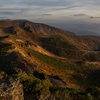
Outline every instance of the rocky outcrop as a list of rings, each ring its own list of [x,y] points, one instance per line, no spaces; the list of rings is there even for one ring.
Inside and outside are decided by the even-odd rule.
[[[51,83],[55,86],[57,86],[66,87],[67,85],[60,77],[56,76],[48,75],[48,77]]]
[[[66,83],[58,76],[47,75],[43,73],[39,73],[38,71],[34,71],[33,75],[38,78],[42,80],[46,79],[50,79],[49,80],[54,86],[58,86],[65,87],[67,86],[67,83]]]
[[[18,78],[13,78],[12,79],[11,74],[15,74],[27,76],[27,74],[25,72],[18,68],[14,68],[10,70],[8,70],[10,71],[6,73],[8,73],[7,75],[5,72],[1,71],[0,74],[0,100],[56,100],[54,96],[52,94],[42,95],[41,94],[32,92],[33,91],[22,91],[24,90],[23,87],[23,86],[20,82]]]
[[[24,100],[24,96],[23,93],[24,95],[23,91],[23,87],[19,80],[17,79],[15,79],[11,77],[7,76],[8,75],[3,72],[0,72],[0,100]]]

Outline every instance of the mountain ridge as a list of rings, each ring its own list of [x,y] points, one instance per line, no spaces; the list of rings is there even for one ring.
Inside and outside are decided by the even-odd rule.
[[[80,100],[84,100],[78,94],[82,93],[72,89],[76,87],[77,85],[77,89],[79,88],[85,91],[88,87],[92,87],[96,88],[96,85],[99,89],[100,85],[99,79],[100,61],[100,37],[98,36],[78,36],[73,33],[56,28],[43,24],[39,24],[28,21],[0,21],[0,71],[2,71],[6,72],[8,76],[12,77],[16,77],[21,80],[21,84],[23,84],[25,96],[27,96],[27,93],[37,93],[38,95],[43,93],[45,94],[42,94],[47,96],[46,91],[49,95],[53,94],[57,100],[60,100],[60,95],[56,95],[57,91],[61,92],[64,89],[68,92],[65,93],[67,93],[72,90],[77,93],[77,97],[82,99],[78,99]],[[84,93],[84,96],[87,96],[88,93]],[[74,96],[73,95],[73,99],[67,99],[69,100],[73,100]],[[34,98],[33,97],[32,94],[30,97]],[[24,74],[22,73],[24,70]],[[65,99],[63,100],[66,100],[66,96]],[[71,96],[71,94],[68,95]],[[73,88],[71,89],[68,88]],[[24,97],[27,98],[29,97]]]
[[[74,48],[74,52],[76,47],[76,51],[83,52],[92,51],[96,52],[97,50],[99,53],[100,49],[100,37],[98,36],[78,36],[73,33],[66,31],[64,31],[64,30],[53,27],[43,24],[35,23],[28,21],[24,20],[20,20],[10,21],[4,20],[6,21],[1,21],[0,23],[3,24],[4,22],[4,28],[1,27],[1,33],[14,35],[15,36],[18,38],[21,38],[34,43],[35,42],[40,46],[41,46],[45,49],[54,54],[55,54],[58,56],[66,57],[67,56],[68,58],[67,52],[64,50],[64,52],[62,53],[59,52],[64,49],[66,49],[68,51],[69,49],[72,53],[73,52],[73,48]],[[50,47],[54,47],[55,48],[55,52],[53,49],[53,52],[50,48]],[[59,51],[56,49],[59,47],[62,50]],[[58,51],[57,55],[56,52]],[[1,26],[3,25],[0,25],[0,27]],[[45,42],[46,40],[46,44]]]

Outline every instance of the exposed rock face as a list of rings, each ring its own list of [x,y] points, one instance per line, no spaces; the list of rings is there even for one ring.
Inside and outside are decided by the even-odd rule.
[[[23,87],[19,80],[18,79],[14,79],[10,77],[7,76],[4,72],[0,72],[0,100],[24,100],[23,91]]]
[[[58,86],[66,87],[67,85],[62,79],[57,76],[51,76],[49,75],[48,77],[50,81],[53,85]]]

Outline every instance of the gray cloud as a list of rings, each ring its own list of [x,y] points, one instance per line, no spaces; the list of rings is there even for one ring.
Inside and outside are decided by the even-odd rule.
[[[20,6],[18,7],[0,7],[0,14],[9,15],[19,14],[26,13],[26,14],[30,11],[38,11],[44,7],[25,7],[21,6],[23,7]]]
[[[33,6],[31,5],[36,6],[55,6],[53,7],[59,6],[63,6],[76,5],[82,5],[80,4],[84,5],[82,4],[87,5],[98,5],[99,7],[100,3],[100,0],[94,0],[96,1],[92,0],[27,0],[29,1],[25,0],[20,0],[19,3],[27,5],[29,5]]]
[[[0,19],[7,19],[7,17],[0,17]]]
[[[10,2],[9,4],[8,2],[8,7],[9,5],[8,9],[5,5],[5,7],[0,7],[0,10],[20,10],[20,12],[25,11],[36,10],[40,12],[42,9],[42,12],[47,13],[47,12],[63,10],[75,8],[80,7],[86,7],[92,5],[100,4],[99,0],[94,1],[92,0],[87,0],[89,1],[85,0],[84,1],[82,0],[75,0],[77,1],[73,0],[68,1],[70,0],[16,0],[18,1],[13,0],[9,0]],[[11,9],[10,4],[11,3],[12,6],[13,4],[17,6],[13,6]],[[2,1],[2,2],[6,3],[7,6],[7,2],[9,1],[4,2],[6,1]],[[43,16],[47,16],[49,15],[45,15]],[[81,14],[80,16],[82,16]],[[36,7],[38,8],[35,8]]]
[[[34,1],[30,0],[28,1],[20,1],[24,4],[29,5],[42,6],[66,6],[70,4],[71,4],[71,2],[64,0],[55,0],[57,1],[53,0],[34,0],[36,1],[32,0]]]
[[[13,7],[15,6],[9,7],[10,6],[4,7],[6,6],[0,7],[0,10],[38,10],[44,8],[42,7],[29,7],[18,5],[20,6],[17,6]]]
[[[8,7],[4,7],[6,8],[3,7],[1,8],[0,9],[1,10],[28,10],[30,8],[26,8],[18,7],[20,8],[14,7],[10,8]]]
[[[65,8],[53,9],[56,10],[60,10],[69,9],[79,7],[85,6],[83,5],[72,5],[74,6],[63,7]]]
[[[0,12],[0,14],[9,15],[17,14],[14,12]]]
[[[86,14],[75,14],[77,15],[72,15],[75,16],[86,16]]]
[[[50,9],[52,10],[46,11],[48,12],[57,11],[70,9],[74,8],[83,7],[86,5],[72,5],[74,6],[69,6],[61,8],[60,7],[54,8]]]
[[[44,16],[52,16],[52,14],[41,14]]]
[[[95,19],[98,18],[96,19],[100,18],[100,17],[95,17],[91,16],[90,18],[93,19],[91,18]]]

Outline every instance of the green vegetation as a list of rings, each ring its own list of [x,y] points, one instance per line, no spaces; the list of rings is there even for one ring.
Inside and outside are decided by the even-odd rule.
[[[98,88],[92,89],[94,90],[86,91],[84,92],[78,89],[79,90],[77,90],[73,88],[74,89],[70,88],[54,87],[51,87],[50,89],[51,93],[55,96],[57,100],[100,100],[100,89]]]
[[[84,51],[82,51],[79,49],[73,44],[72,44],[69,42],[65,40],[61,37],[57,36],[53,36],[53,37],[40,38],[39,41],[41,46],[50,52],[58,56],[65,57],[71,59],[77,60],[92,61],[100,61],[100,51],[99,50],[94,52],[95,51],[89,51],[87,54],[86,51],[82,50]]]
[[[100,76],[100,72],[99,74],[100,70],[100,65],[88,64],[83,61],[80,61],[76,62],[76,67],[75,68],[77,69],[74,70],[74,74],[72,74],[71,80],[77,81],[76,82],[77,84],[81,86],[95,86],[100,87],[100,80],[99,82]]]
[[[45,79],[46,80],[41,80],[33,76],[32,73],[29,72],[29,76],[24,76],[15,74],[11,76],[19,78],[22,84],[23,84],[24,90],[25,91],[29,91],[34,93],[38,93],[42,95],[46,95],[50,94],[49,87],[52,86],[52,85],[49,80]]]
[[[42,80],[39,79],[33,76],[33,72],[31,71],[29,71],[28,74],[30,76],[24,76],[16,74],[15,74],[11,76],[19,78],[24,87],[24,91],[26,91],[30,93],[41,95],[48,96],[46,95],[51,94],[58,100],[100,100],[100,88],[94,87],[96,88],[88,88],[84,91],[77,87],[70,88],[66,87],[65,88],[61,87],[55,86],[52,85],[49,80],[46,79]]]
[[[97,38],[93,36],[93,37],[86,37],[74,35],[68,33],[62,30],[44,25],[40,24],[33,24],[28,22],[22,21],[21,24],[19,20],[15,25],[13,21],[14,26],[11,25],[11,27],[7,24],[10,27],[6,27],[1,24],[1,30],[6,36],[4,36],[0,37],[0,71],[5,71],[6,75],[5,79],[9,79],[9,77],[14,78],[19,78],[21,83],[23,84],[24,91],[24,95],[26,93],[31,94],[35,99],[34,95],[37,96],[42,95],[47,96],[48,94],[52,94],[56,99],[57,100],[100,100],[100,67],[99,65],[92,62],[92,64],[91,61],[96,61],[100,62],[100,37]],[[55,57],[51,57],[38,52],[30,49],[27,48],[29,48],[38,46],[38,45],[43,47],[43,48],[56,55],[59,56],[59,58]],[[64,82],[65,80],[67,86],[71,86],[75,85],[75,87],[62,87],[63,85],[58,86],[54,86],[54,85],[50,83],[54,78],[55,82],[57,78],[58,80],[58,84],[60,80]],[[31,69],[41,71],[42,68],[44,69],[42,71],[49,72],[49,76],[43,73],[42,74],[34,71],[28,71]],[[13,48],[12,44],[9,44],[9,40],[13,42],[16,47],[16,51],[12,50],[12,53],[8,51]],[[19,73],[17,74],[11,74],[15,70],[11,69],[15,67],[22,68],[22,71],[21,70],[17,70],[13,73]],[[67,59],[60,59],[60,56],[61,57],[65,57]],[[8,45],[7,43],[1,43],[1,41],[3,42],[7,42],[7,38],[8,40]],[[10,68],[11,73],[7,73]],[[31,59],[36,59],[32,61],[28,61]],[[22,72],[23,70],[27,72],[24,73]],[[10,35],[6,35],[5,33],[9,34]],[[36,63],[33,62],[36,61]],[[41,67],[41,69],[38,68]]]
[[[44,63],[45,63],[59,70],[63,70],[62,71],[66,69],[71,69],[69,70],[75,69],[75,64],[73,63],[69,60],[65,59],[61,59],[52,57],[45,55],[33,50],[28,50],[28,52],[30,52],[33,56],[37,58]]]
[[[75,73],[69,74],[70,75],[70,80],[72,80],[78,84],[78,85],[83,86],[89,85],[91,86],[93,85],[100,86],[100,80],[99,82],[100,77],[99,73],[100,72],[96,73],[99,69],[98,70],[99,65],[89,64],[88,64],[84,61],[80,61],[74,62],[70,60],[66,59],[61,59],[48,56],[40,53],[33,50],[28,50],[28,52],[30,52],[33,56],[37,58],[41,61],[43,62],[41,63],[46,63],[46,64],[51,66],[55,68],[60,71],[61,71],[66,74],[68,75],[68,74],[66,71],[72,71]]]

